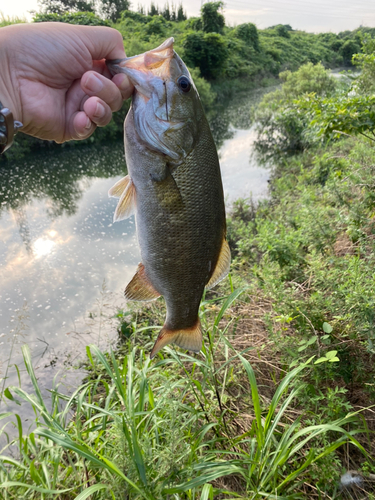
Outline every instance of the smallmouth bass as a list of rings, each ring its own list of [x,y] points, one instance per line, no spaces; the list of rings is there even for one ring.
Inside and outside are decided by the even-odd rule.
[[[129,300],[152,300],[162,295],[166,301],[167,316],[150,355],[152,359],[165,345],[173,343],[182,348],[199,353],[202,345],[202,330],[198,314],[199,307],[205,286],[210,289],[228,274],[230,263],[230,251],[226,238],[226,228],[224,198],[219,163],[216,148],[198,94],[187,67],[173,49],[173,38],[169,38],[160,46],[143,54],[121,60],[106,62],[112,74],[124,72],[135,86],[131,107],[125,120],[124,131],[125,155],[129,174],[110,189],[109,195],[120,198],[114,214],[114,221],[120,221],[135,213],[138,241],[140,246],[142,261],[136,273],[125,289],[125,297]]]

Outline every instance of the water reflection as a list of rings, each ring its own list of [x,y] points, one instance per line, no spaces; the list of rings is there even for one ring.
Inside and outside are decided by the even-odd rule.
[[[113,315],[117,306],[124,306],[122,291],[134,273],[139,260],[139,252],[136,242],[134,217],[116,224],[112,223],[116,200],[107,198],[108,189],[126,173],[122,141],[105,146],[66,147],[40,154],[31,154],[22,162],[5,162],[0,165],[0,271],[1,275],[0,310],[0,377],[4,376],[7,365],[11,364],[6,385],[18,384],[15,365],[23,366],[20,347],[25,341],[31,348],[37,375],[45,391],[50,387],[57,370],[74,363],[84,354],[84,347],[91,341],[103,346],[116,337]],[[255,192],[264,194],[267,183],[267,172],[250,162],[251,142],[253,138],[249,110],[258,96],[253,94],[222,105],[210,119],[215,140],[219,147],[225,192],[229,200]],[[64,369],[61,373],[66,383],[77,384],[77,372],[70,373]],[[22,382],[24,389],[31,389],[25,376]],[[17,411],[27,420],[27,414],[17,407]]]
[[[113,226],[112,221],[116,201],[107,197],[108,190],[126,171],[123,155],[123,145],[121,141],[108,147],[63,148],[60,152],[49,152],[39,155],[33,155],[24,162],[3,163],[0,169],[1,189],[0,200],[0,271],[2,284],[0,294],[0,332],[2,344],[0,352],[0,377],[4,376],[11,354],[11,367],[7,374],[6,385],[18,383],[14,365],[23,366],[20,345],[27,342],[31,349],[39,380],[46,389],[50,387],[55,374],[67,361],[74,364],[77,356],[82,356],[86,343],[95,342],[105,344],[115,337],[115,328],[105,328],[109,338],[103,336],[106,302],[110,303],[112,308],[123,305],[122,290],[132,275],[139,260],[134,219]],[[117,296],[107,301],[108,294],[102,290],[104,280],[109,290],[117,290]],[[72,375],[64,370],[63,374],[67,382],[77,383],[77,374]],[[20,320],[27,323],[25,327],[19,328]],[[110,318],[115,311],[111,311],[106,315]],[[27,386],[27,377],[21,382]],[[102,304],[98,311],[98,299]]]
[[[216,107],[215,112],[210,118],[210,124],[214,139],[219,151],[220,162],[225,196],[228,209],[234,200],[240,197],[247,198],[251,196],[254,202],[267,195],[269,172],[263,167],[259,165],[253,153],[253,144],[256,138],[254,125],[252,121],[253,109],[259,102],[266,91],[274,90],[270,88],[257,90],[250,93],[239,93],[233,98],[222,103]]]

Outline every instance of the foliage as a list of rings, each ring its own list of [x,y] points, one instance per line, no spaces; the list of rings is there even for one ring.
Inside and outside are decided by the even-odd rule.
[[[59,22],[71,24],[85,25],[102,26],[109,26],[109,22],[97,16],[92,12],[76,12],[72,13],[38,13],[33,17],[33,22]]]
[[[172,3],[171,7],[170,7],[168,2],[164,5],[164,9],[160,11],[160,15],[162,15],[167,21],[180,22],[185,21],[187,18],[186,12],[184,11],[182,3],[180,2],[176,11],[176,6]],[[153,6],[154,12],[157,10],[155,6]],[[157,14],[152,14],[155,15]]]
[[[26,18],[20,18],[17,16],[12,16],[14,17],[9,16],[5,16],[0,10],[0,28],[3,27],[14,24],[24,23],[27,22]]]
[[[206,33],[222,33],[225,25],[225,20],[223,15],[218,12],[223,6],[224,4],[221,0],[216,2],[205,2],[201,8],[202,30]]]
[[[349,66],[351,63],[353,55],[359,52],[360,51],[360,47],[358,43],[355,42],[357,41],[351,40],[349,39],[344,42],[340,48],[339,52],[342,56],[344,65]]]
[[[150,7],[148,13],[149,16],[154,16],[159,15],[159,11],[157,6],[153,3],[155,2],[151,2],[150,5]]]
[[[145,25],[144,30],[145,33],[148,40],[149,40],[152,35],[165,38],[166,36],[166,31],[167,27],[170,27],[170,24],[166,21],[164,17],[160,16],[153,16],[153,19]]]
[[[372,94],[374,87],[373,78],[375,74],[375,59],[372,51],[375,46],[375,40],[371,39],[369,35],[365,35],[363,39],[363,53],[353,56],[353,62],[362,69],[361,74],[353,80],[351,87],[344,89],[339,89],[328,97],[316,92],[304,96],[294,103],[296,112],[305,113],[309,123],[306,133],[311,135],[317,133],[325,138],[339,138],[341,134],[360,134],[375,141],[375,98]]]
[[[314,95],[307,96],[304,100],[299,101],[298,105],[301,110],[305,110],[311,118],[309,127],[316,129],[319,134],[328,137],[340,138],[340,134],[360,134],[375,141],[375,96],[355,95],[344,93],[325,99],[319,98]]]
[[[247,280],[263,290],[272,301],[273,307],[285,329],[285,337],[277,340],[287,360],[300,360],[301,353],[306,357],[314,355],[327,361],[336,357],[341,361],[324,363],[324,371],[318,363],[305,394],[309,405],[319,394],[317,385],[334,383],[346,387],[349,398],[355,385],[361,384],[370,402],[374,395],[373,379],[374,375],[375,334],[372,286],[374,275],[375,254],[373,217],[375,202],[373,189],[375,157],[373,148],[366,143],[351,139],[324,146],[321,150],[294,157],[280,163],[275,172],[272,185],[272,199],[261,204],[249,221],[241,213],[229,223],[229,237],[235,247],[237,263],[242,266]]]
[[[97,1],[73,0],[39,0],[42,7],[42,14],[54,14],[61,15],[69,13],[82,12],[90,12],[102,15],[106,19],[110,20],[114,23],[120,16],[122,11],[128,9],[130,5],[129,0],[101,0]]]
[[[255,25],[251,23],[245,23],[237,26],[235,31],[236,37],[242,40],[253,47],[255,50],[259,51],[260,47],[259,46],[259,38],[258,31]]]
[[[204,78],[216,78],[223,73],[228,56],[228,52],[224,38],[220,34],[214,33],[195,32],[187,35],[184,40],[183,45],[185,60],[188,65],[199,67],[201,74]]]
[[[326,96],[332,94],[338,84],[329,74],[320,63],[316,65],[307,63],[294,73],[287,71],[279,74],[280,78],[283,83],[280,89],[265,95],[255,114],[258,137],[256,144],[257,151],[266,159],[277,158],[299,151],[303,151],[311,141],[311,137],[305,133],[311,116],[294,101],[314,92],[314,96]]]
[[[340,50],[345,42],[351,40],[359,45],[361,38],[367,33],[371,35],[371,29],[366,28],[338,34],[312,34],[294,30],[289,25],[276,26],[259,31],[252,23],[242,24],[236,27],[225,26],[224,19],[220,13],[220,2],[209,2],[204,4],[200,17],[187,20],[181,2],[177,8],[172,4],[170,8],[167,2],[162,9],[151,3],[148,16],[142,7],[138,7],[138,12],[127,10],[127,0],[114,0],[110,2],[105,0],[105,8],[117,7],[113,17],[108,10],[106,15],[118,20],[113,25],[123,36],[126,53],[130,56],[152,49],[172,35],[175,39],[175,49],[191,68],[198,68],[201,76],[215,86],[215,93],[210,91],[208,86],[200,83],[205,96],[202,100],[212,106],[216,94],[217,102],[244,88],[254,88],[266,82],[274,82],[279,73],[285,70],[294,71],[307,62],[317,64],[320,60],[325,67],[337,66],[343,62]],[[109,21],[97,16],[103,3],[95,3],[96,12],[75,13],[79,4],[74,0],[55,1],[57,8],[53,8],[54,0],[46,0],[51,8],[45,13],[40,13],[35,16],[35,22],[52,21],[91,25],[108,25]],[[20,134],[12,148],[6,153],[7,157],[19,156],[44,145],[39,140],[30,137],[20,139]],[[306,139],[301,140],[299,119],[292,113],[287,114],[291,120],[287,132],[291,137],[292,148],[302,149]],[[107,140],[108,136],[122,136],[122,113],[119,118],[115,117],[110,126],[110,133],[104,132],[108,127],[98,130],[90,141]]]
[[[293,387],[300,372],[311,370],[307,361],[282,377],[268,403],[264,403],[255,373],[244,352],[236,352],[224,335],[229,328],[220,329],[219,322],[245,289],[235,290],[220,301],[216,316],[208,327],[207,312],[218,300],[206,302],[201,311],[201,318],[208,331],[208,340],[203,348],[203,356],[195,357],[167,348],[164,356],[160,352],[156,363],[134,348],[124,354],[106,355],[93,345],[86,347],[92,377],[67,397],[57,387],[53,388],[51,406],[44,400],[33,368],[29,348],[23,347],[24,362],[35,393],[30,394],[20,387],[7,388],[4,395],[11,400],[31,404],[36,415],[35,428],[29,435],[24,435],[21,420],[17,414],[12,422],[10,412],[0,416],[9,419],[1,431],[6,436],[6,427],[13,424],[19,433],[2,451],[0,466],[0,485],[6,498],[54,498],[58,495],[81,500],[95,494],[96,499],[116,498],[160,500],[170,494],[179,499],[200,494],[203,499],[227,493],[226,477],[236,476],[239,483],[239,498],[256,499],[272,495],[292,497],[310,466],[330,458],[335,449],[349,443],[366,454],[355,435],[363,430],[355,412],[325,423],[304,425],[300,418],[290,422],[286,417],[293,401],[304,386]],[[229,392],[238,379],[244,388],[241,392],[241,404],[244,411],[253,413],[254,419],[243,428],[235,423],[242,415],[234,415]],[[4,454],[12,443],[18,443],[20,455],[18,460]],[[140,334],[153,327],[139,328],[134,333]],[[215,360],[222,352],[220,365]],[[214,485],[219,478],[224,486]]]
[[[42,8],[42,13],[47,14],[60,14],[75,12],[79,11],[82,12],[94,12],[95,8],[95,4],[93,1],[77,0],[40,0],[40,4]]]
[[[359,92],[369,94],[375,91],[375,38],[372,38],[369,34],[365,34],[362,39],[362,53],[357,53],[353,55],[353,64],[359,67],[360,71],[360,75],[356,79],[354,85]]]
[[[122,11],[129,9],[130,5],[129,0],[100,0],[100,4],[99,11],[102,16],[106,19],[113,21],[111,22],[116,22],[121,16]]]

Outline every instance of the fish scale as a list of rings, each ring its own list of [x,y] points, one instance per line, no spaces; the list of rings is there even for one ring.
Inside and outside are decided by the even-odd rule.
[[[121,197],[115,213],[115,220],[120,220],[135,212],[138,239],[142,260],[135,275],[126,288],[125,297],[129,300],[150,300],[162,295],[167,303],[167,318],[151,353],[151,358],[167,344],[173,343],[183,348],[198,352],[202,343],[202,330],[198,315],[199,306],[205,287],[212,287],[228,273],[230,262],[230,252],[226,237],[225,207],[219,163],[215,144],[196,89],[186,66],[173,49],[173,39],[169,39],[159,47],[141,55],[107,64],[112,72],[125,72],[136,88],[124,126],[125,152],[129,175],[114,186],[110,191],[110,195]]]

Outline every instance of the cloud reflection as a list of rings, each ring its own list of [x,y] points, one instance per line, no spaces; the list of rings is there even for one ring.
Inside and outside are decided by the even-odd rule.
[[[38,238],[32,245],[32,247],[35,258],[39,258],[48,255],[53,249],[56,244],[55,242],[49,239],[43,238]]]

